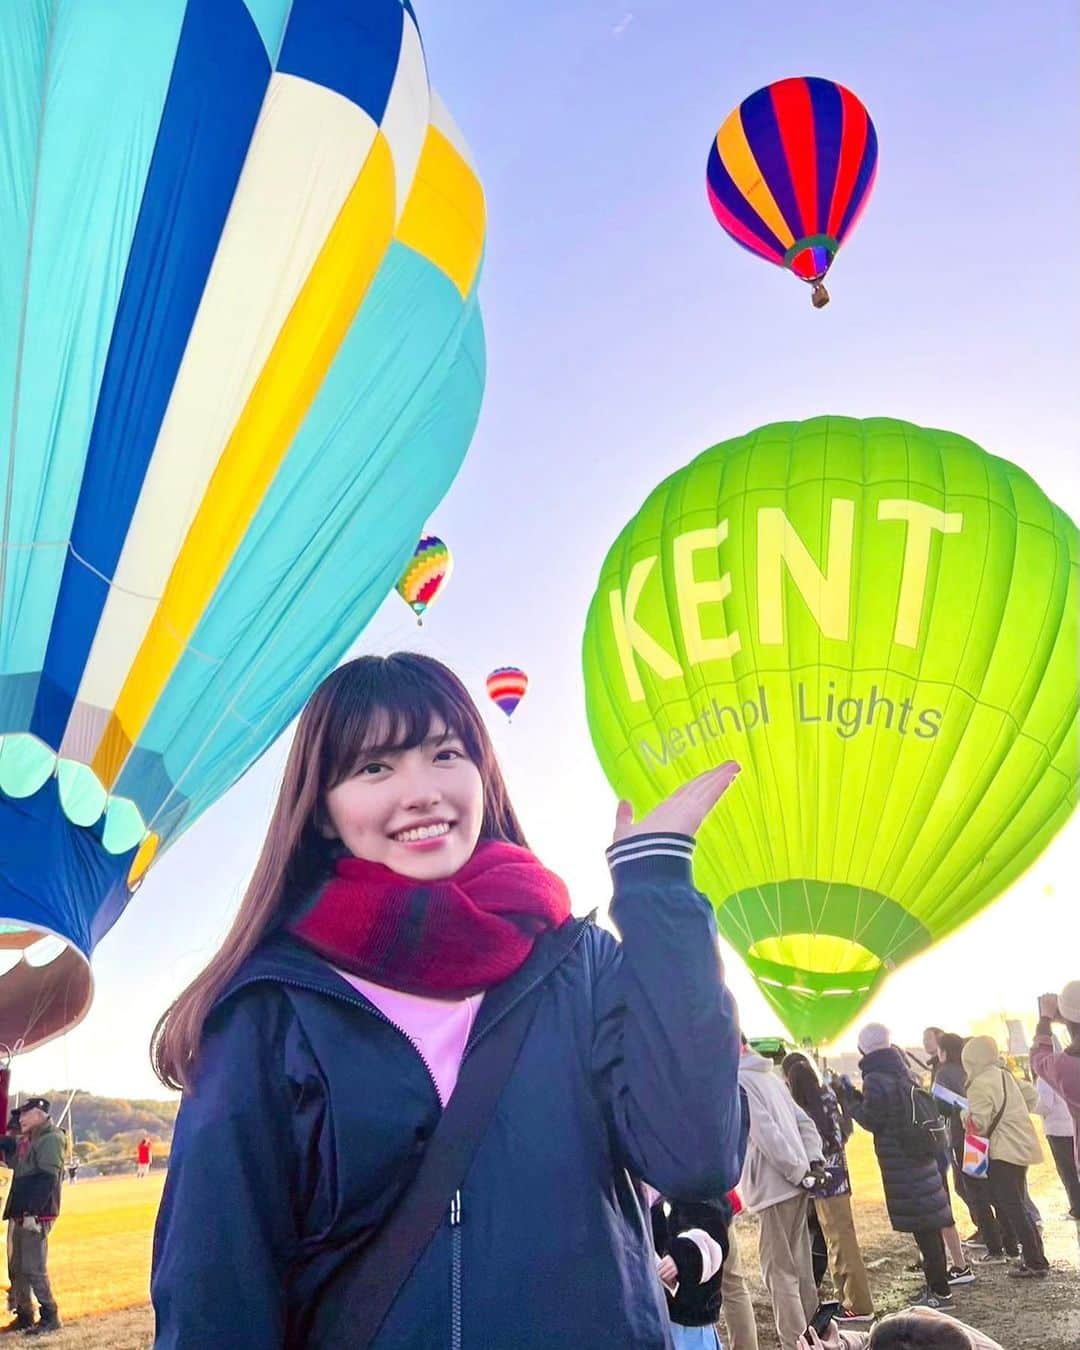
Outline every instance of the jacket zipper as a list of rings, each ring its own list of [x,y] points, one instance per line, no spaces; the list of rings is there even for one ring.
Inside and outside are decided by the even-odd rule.
[[[458,1189],[451,1203],[450,1210],[451,1244],[451,1327],[450,1350],[461,1350],[462,1342],[462,1311],[461,1307],[462,1275],[461,1193]]]

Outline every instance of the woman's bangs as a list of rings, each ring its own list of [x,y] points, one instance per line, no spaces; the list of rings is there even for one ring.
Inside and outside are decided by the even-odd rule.
[[[328,728],[324,749],[327,759],[323,790],[329,791],[351,776],[366,762],[382,753],[406,751],[419,746],[431,736],[433,727],[440,725],[461,739],[471,758],[476,756],[478,747],[461,709],[430,683],[408,678],[406,671],[380,672],[381,677],[365,681],[366,688],[352,690],[353,697],[342,700],[337,724]]]

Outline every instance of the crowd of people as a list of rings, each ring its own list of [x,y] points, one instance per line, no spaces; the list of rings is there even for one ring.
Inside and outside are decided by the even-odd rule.
[[[1080,1225],[1076,1199],[1080,1171],[1080,982],[1040,1001],[1038,1030],[1029,1060],[1032,1081],[1013,1073],[991,1037],[964,1038],[930,1026],[923,1035],[924,1060],[900,1049],[882,1024],[866,1025],[859,1036],[861,1089],[836,1074],[822,1074],[807,1055],[789,1053],[778,1068],[744,1044],[738,1082],[749,1119],[748,1147],[738,1189],[706,1211],[653,1201],[653,1225],[661,1274],[668,1292],[676,1346],[757,1350],[758,1339],[742,1272],[730,1269],[737,1256],[735,1216],[743,1208],[758,1215],[761,1267],[781,1348],[840,1350],[884,1347],[995,1350],[997,1342],[950,1316],[955,1291],[971,1284],[990,1266],[1009,1264],[1008,1279],[1043,1280],[1050,1270],[1041,1240],[1042,1218],[1027,1189],[1027,1169],[1045,1160],[1030,1113],[1041,1115],[1071,1219]],[[854,1121],[872,1133],[891,1226],[914,1239],[925,1285],[909,1309],[874,1321],[874,1303],[854,1221],[845,1148]],[[962,1240],[954,1220],[952,1188],[976,1227]],[[831,1268],[836,1312],[819,1301],[825,1269]],[[1052,1020],[1060,1020],[1071,1036],[1066,1050],[1052,1033]],[[706,1238],[712,1241],[713,1261],[699,1260],[696,1252]],[[713,1322],[706,1340],[699,1334],[708,1317]]]

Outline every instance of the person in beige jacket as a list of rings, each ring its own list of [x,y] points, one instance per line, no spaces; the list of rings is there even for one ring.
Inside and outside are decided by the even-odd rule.
[[[991,1036],[973,1037],[964,1048],[962,1062],[968,1077],[968,1111],[965,1116],[965,1127],[972,1132],[989,1138],[989,1187],[995,1209],[1006,1216],[1012,1226],[1021,1249],[1021,1264],[1008,1272],[1011,1278],[1045,1278],[1049,1269],[1040,1234],[1028,1214],[1024,1201],[1028,1166],[1043,1162],[1043,1151],[1029,1114],[1038,1101],[1034,1087],[1018,1080],[1001,1065],[999,1048]]]

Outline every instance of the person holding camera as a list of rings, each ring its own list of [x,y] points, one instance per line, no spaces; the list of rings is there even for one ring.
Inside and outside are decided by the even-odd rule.
[[[769,1293],[781,1346],[793,1346],[808,1324],[818,1305],[817,1287],[814,1279],[808,1222],[810,1195],[825,1177],[822,1139],[811,1118],[796,1104],[770,1061],[753,1052],[743,1037],[738,1081],[749,1106],[749,1140],[738,1190],[745,1208],[760,1218],[759,1252],[763,1279]]]
[[[1066,985],[1059,995],[1049,994],[1041,996],[1038,1002],[1039,1019],[1030,1055],[1031,1071],[1064,1100],[1073,1121],[1075,1161],[1080,1167],[1080,979]],[[1069,1033],[1070,1043],[1061,1051],[1055,1048],[1052,1030],[1053,1022],[1061,1023]]]

